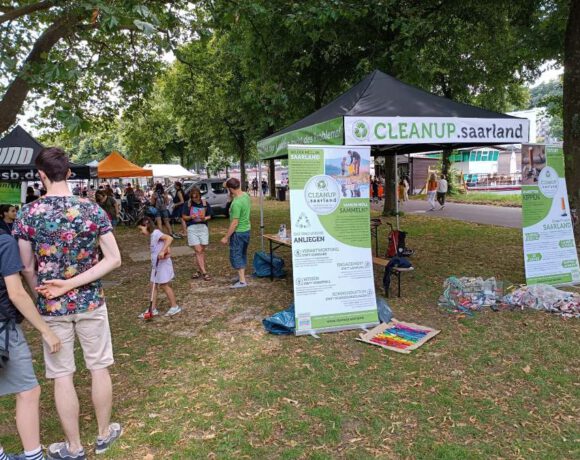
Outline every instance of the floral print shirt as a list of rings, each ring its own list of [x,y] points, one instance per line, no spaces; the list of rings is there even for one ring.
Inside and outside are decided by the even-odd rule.
[[[49,279],[69,279],[92,268],[99,260],[99,237],[113,230],[108,216],[97,204],[77,196],[45,196],[29,204],[23,206],[14,225],[13,235],[18,239],[31,241],[37,264],[38,285]],[[53,299],[38,297],[37,307],[41,315],[52,316],[60,316],[91,311],[103,305],[105,300],[101,282],[98,280],[73,290],[60,297]]]

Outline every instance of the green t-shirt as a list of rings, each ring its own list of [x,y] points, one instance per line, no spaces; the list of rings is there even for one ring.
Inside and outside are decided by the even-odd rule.
[[[250,231],[251,227],[250,220],[251,200],[249,195],[246,192],[241,195],[233,199],[230,209],[230,220],[238,219],[238,224],[235,232],[245,232]]]

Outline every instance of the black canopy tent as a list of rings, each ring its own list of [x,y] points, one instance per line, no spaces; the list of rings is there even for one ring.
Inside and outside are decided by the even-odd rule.
[[[16,126],[13,130],[0,140],[0,181],[18,182],[38,180],[38,174],[35,165],[35,159],[44,146],[35,139],[26,131],[21,126]],[[91,167],[84,165],[78,165],[71,162],[71,170],[72,174],[71,179],[91,179]]]
[[[371,146],[371,155],[397,155],[435,151],[447,148],[461,148],[527,142],[529,137],[529,121],[450,100],[405,83],[376,69],[357,84],[325,106],[286,128],[258,142],[258,153],[261,161],[288,157],[288,144],[309,145],[334,145]],[[263,207],[261,202],[261,226],[263,230]]]
[[[403,154],[424,152],[452,148],[493,145],[504,143],[519,143],[528,139],[528,120],[514,117],[465,104],[432,94],[416,87],[402,82],[376,69],[357,84],[325,106],[295,123],[258,142],[258,149],[261,160],[283,158],[287,156],[287,144],[351,145],[371,145],[373,154],[390,153]],[[366,128],[368,136],[353,136],[357,122],[362,122],[362,131]],[[457,130],[451,133],[445,130],[451,127]],[[374,139],[372,134],[380,134]],[[420,124],[413,127],[412,123]]]

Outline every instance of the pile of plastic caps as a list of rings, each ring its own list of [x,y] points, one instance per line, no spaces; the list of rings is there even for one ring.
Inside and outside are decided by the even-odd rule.
[[[489,306],[493,309],[501,298],[503,293],[503,282],[497,281],[493,277],[485,280],[480,277],[463,277],[459,278],[455,277],[448,277],[444,283],[444,292],[438,301],[438,305],[449,312],[454,313],[464,314],[472,316],[474,312]]]
[[[540,285],[525,286],[517,289],[502,298],[502,305],[508,306],[512,308],[530,308],[538,310],[542,310],[560,315],[566,318],[580,318],[580,294],[563,291],[549,285],[539,284]]]

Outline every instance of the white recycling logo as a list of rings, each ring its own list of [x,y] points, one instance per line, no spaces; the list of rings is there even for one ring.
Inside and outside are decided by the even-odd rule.
[[[309,219],[307,215],[303,212],[302,212],[299,217],[295,225],[295,227],[303,229],[312,227]]]

